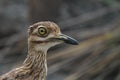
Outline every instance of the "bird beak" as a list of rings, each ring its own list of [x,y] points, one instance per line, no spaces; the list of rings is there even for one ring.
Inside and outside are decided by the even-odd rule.
[[[77,45],[79,44],[77,40],[73,38],[63,34],[59,34],[61,35],[55,37],[55,39],[61,40],[65,42],[66,43],[70,44]]]

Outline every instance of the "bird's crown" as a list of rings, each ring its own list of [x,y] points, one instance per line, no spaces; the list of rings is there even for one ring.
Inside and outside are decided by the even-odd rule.
[[[45,22],[39,22],[34,24],[30,26],[28,30],[30,36],[31,35],[35,35],[35,34],[41,37],[45,37],[49,35],[51,33],[56,34],[60,33],[60,29],[59,29],[58,25],[53,22],[47,21],[43,21]]]

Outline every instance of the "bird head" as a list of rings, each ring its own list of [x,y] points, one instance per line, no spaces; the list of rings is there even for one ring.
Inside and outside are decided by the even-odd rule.
[[[60,29],[57,24],[56,24],[53,22],[47,21],[43,21],[45,22],[39,22],[34,24],[29,27],[28,32],[29,34],[28,43],[33,43],[31,44],[37,45],[35,46],[39,49],[40,48],[44,48],[48,49],[53,46],[59,44],[63,42],[70,44],[77,45],[78,43],[78,41],[73,38],[68,36],[61,33]]]

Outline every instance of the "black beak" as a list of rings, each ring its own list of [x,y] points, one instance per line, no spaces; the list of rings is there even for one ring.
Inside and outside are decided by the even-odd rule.
[[[64,42],[69,44],[78,45],[80,43],[75,39],[73,38],[63,34],[62,34],[58,36],[57,35],[56,39],[64,41]]]

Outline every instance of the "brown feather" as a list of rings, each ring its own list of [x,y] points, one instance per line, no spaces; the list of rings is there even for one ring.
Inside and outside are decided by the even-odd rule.
[[[0,80],[46,80],[46,73],[47,75],[46,71],[47,73],[46,64],[47,64],[46,61],[46,53],[47,55],[46,51],[42,50],[43,49],[36,50],[35,48],[37,44],[41,44],[39,40],[39,42],[35,41],[36,39],[35,37],[38,35],[33,35],[33,33],[37,27],[41,25],[45,27],[49,30],[49,34],[51,33],[55,35],[56,35],[61,32],[60,31],[60,30],[58,26],[56,26],[58,25],[52,22],[46,21],[44,22],[39,22],[34,24],[29,27],[28,31],[29,35],[28,40],[28,53],[27,57],[24,62],[21,66],[21,67],[14,69],[7,73],[0,76]],[[46,45],[49,41],[48,42],[44,41],[42,42]],[[34,40],[35,42],[32,41]]]

